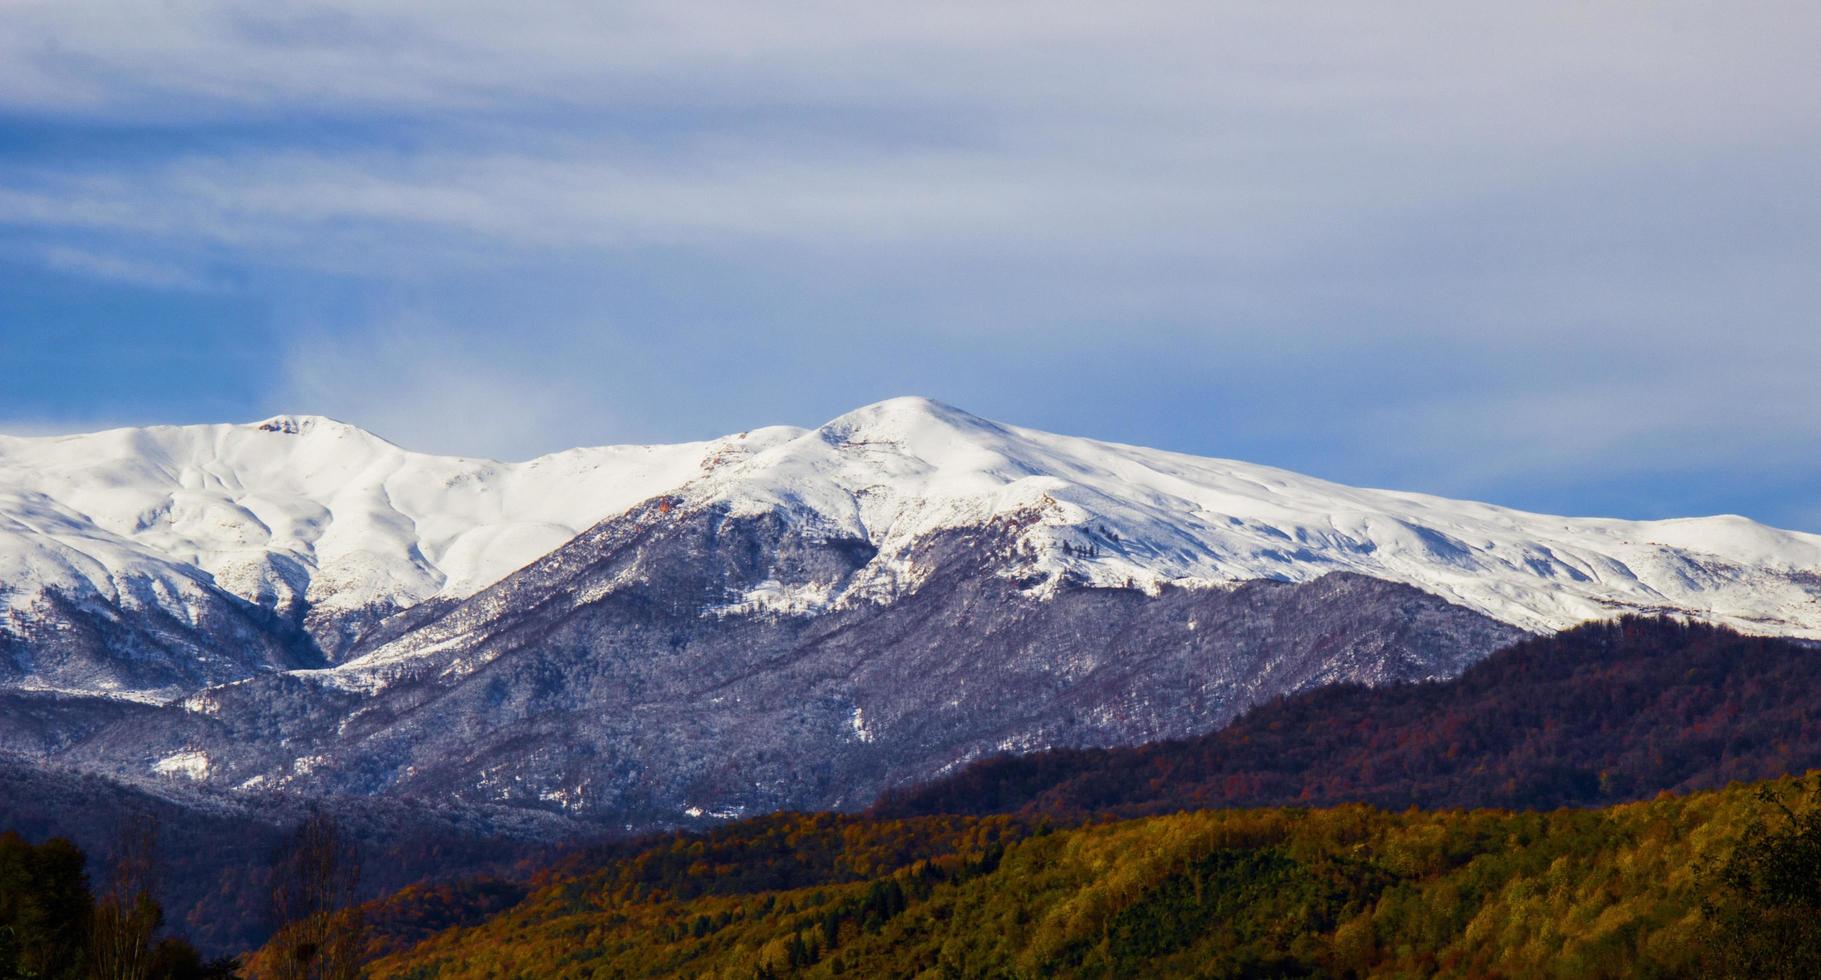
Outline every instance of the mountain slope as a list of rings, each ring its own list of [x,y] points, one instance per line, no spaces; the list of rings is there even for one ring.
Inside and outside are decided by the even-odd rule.
[[[640,828],[787,808],[862,806],[888,786],[927,778],[992,751],[1125,743],[1204,732],[1261,698],[1338,680],[1371,683],[1448,675],[1522,633],[1404,585],[1340,574],[1309,583],[1254,582],[1232,589],[1135,590],[1062,585],[1039,597],[1001,570],[1024,526],[1014,521],[928,536],[907,557],[930,572],[894,603],[847,603],[815,615],[704,611],[763,582],[841,584],[868,568],[873,553],[859,541],[821,538],[773,512],[750,518],[653,504],[592,529],[555,553],[341,668],[266,676],[211,689],[162,709],[133,711],[56,750],[57,757],[134,779],[183,765],[184,777],[209,786],[344,795],[387,794],[555,809]]]
[[[354,427],[323,418],[284,416],[253,424],[123,429],[87,435],[45,438],[0,437],[0,581],[15,619],[31,619],[31,606],[47,594],[133,613],[155,607],[182,619],[198,608],[242,600],[304,627],[332,659],[374,620],[429,598],[468,595],[554,548],[603,517],[689,478],[699,462],[703,446],[619,447],[567,451],[518,464],[412,454]]]
[[[1631,619],[1590,625],[1497,652],[1450,681],[1381,687],[1333,686],[1260,706],[1221,730],[1189,740],[1103,750],[1067,751],[988,760],[943,780],[894,795],[876,807],[881,814],[1025,812],[1075,815],[1098,812],[1143,813],[1210,807],[1367,803],[1388,807],[1535,807],[1596,805],[1778,776],[1821,767],[1821,655],[1803,644],[1664,620]]]

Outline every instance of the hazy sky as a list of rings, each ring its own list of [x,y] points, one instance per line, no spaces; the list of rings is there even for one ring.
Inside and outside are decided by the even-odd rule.
[[[1550,511],[1650,517],[1729,511],[1821,531],[1821,5],[1805,2],[1255,4],[1014,2],[275,2],[0,0],[0,431],[61,431],[131,423],[248,420],[283,411],[334,414],[416,449],[520,457],[573,444],[701,438],[771,422],[813,424],[863,403],[912,392],[1034,427],[1282,465],[1346,482],[1431,491]]]

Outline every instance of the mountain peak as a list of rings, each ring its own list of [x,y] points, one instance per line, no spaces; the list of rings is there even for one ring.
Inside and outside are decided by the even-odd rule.
[[[299,414],[279,414],[254,423],[250,423],[251,427],[261,431],[289,435],[303,435],[318,431],[331,432],[353,432],[375,438],[379,438],[354,425],[321,415]]]
[[[924,396],[901,396],[869,404],[843,414],[821,426],[819,430],[833,441],[913,441],[923,435],[961,431],[1002,431],[998,424],[951,405]]]

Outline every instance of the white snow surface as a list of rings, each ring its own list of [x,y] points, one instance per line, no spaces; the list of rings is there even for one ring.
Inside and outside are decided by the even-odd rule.
[[[922,572],[903,559],[913,541],[931,532],[1018,513],[1037,517],[1023,539],[1030,559],[1020,572],[1064,572],[1097,585],[1214,586],[1256,579],[1303,581],[1341,570],[1407,583],[1526,629],[1543,632],[1626,612],[1673,612],[1757,632],[1821,638],[1821,536],[1775,529],[1735,516],[1649,521],[1550,516],[1414,493],[1354,488],[1274,468],[1056,435],[992,422],[926,399],[902,398],[868,406],[808,431],[773,429],[709,453],[708,473],[680,492],[692,505],[724,504],[741,513],[781,508],[829,534],[867,538],[880,554],[847,595],[880,596],[914,583]]]
[[[810,614],[848,602],[889,600],[925,574],[909,557],[914,543],[932,532],[1017,516],[1024,531],[1012,560],[1020,574],[1105,585],[1218,587],[1255,578],[1301,581],[1345,570],[1410,584],[1529,630],[1552,630],[1629,611],[1676,613],[1754,631],[1821,639],[1821,536],[1773,529],[1734,515],[1651,522],[1550,516],[1412,493],[1353,488],[1273,468],[1062,436],[992,422],[926,399],[900,398],[865,407],[814,429],[771,427],[703,443],[575,449],[520,463],[414,454],[343,422],[288,415],[252,424],[123,429],[70,437],[0,438],[0,585],[18,616],[39,587],[50,586],[177,608],[210,582],[253,601],[345,608],[471,595],[601,520],[658,495],[672,496],[682,513],[713,505],[742,513],[780,511],[808,533],[867,539],[879,553],[865,571],[839,588],[771,583],[708,614]]]
[[[0,437],[0,586],[18,608],[46,586],[120,602],[148,592],[167,607],[183,607],[186,595],[211,583],[249,600],[275,606],[301,600],[326,608],[359,608],[384,600],[406,606],[433,597],[465,597],[548,552],[601,518],[690,478],[706,445],[577,449],[516,463],[409,453],[355,426],[313,416],[282,416],[253,424],[134,428],[63,437]]]

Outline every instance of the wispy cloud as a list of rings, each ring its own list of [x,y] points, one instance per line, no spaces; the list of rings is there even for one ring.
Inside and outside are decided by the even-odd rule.
[[[420,451],[514,459],[574,446],[627,441],[628,427],[616,406],[616,386],[624,381],[611,362],[611,344],[571,344],[561,351],[527,348],[509,329],[487,339],[408,317],[368,329],[356,344],[345,343],[332,331],[307,331],[293,337],[282,352],[282,369],[276,389],[270,393],[270,411],[329,415],[355,422],[407,448]],[[564,362],[592,364],[589,373],[560,370]]]
[[[211,288],[208,280],[177,265],[95,252],[69,246],[53,245],[42,249],[41,258],[51,268],[112,281],[161,289],[201,290]]]
[[[1784,453],[1813,435],[1821,393],[1786,381],[1788,366],[1821,363],[1821,288],[1810,271],[1821,259],[1821,86],[1813,85],[1821,7],[1782,0],[1727,10],[1695,1],[1640,5],[1442,3],[1317,9],[1274,3],[926,3],[910,9],[822,0],[789,2],[266,3],[14,0],[0,7],[0,114],[46,139],[0,144],[0,239],[32,268],[171,291],[244,281],[290,343],[265,390],[287,410],[319,406],[425,447],[515,455],[574,441],[709,434],[724,422],[811,421],[846,399],[921,390],[962,401],[1045,406],[1027,422],[1067,427],[1084,416],[1050,387],[1105,392],[1122,437],[1222,452],[1237,438],[1207,404],[1271,406],[1255,425],[1331,475],[1385,481],[1384,457],[1430,484],[1490,495],[1524,480],[1571,480],[1584,461],[1654,473],[1672,459],[1721,470],[1747,445]],[[664,413],[643,406],[679,391]]]
[[[29,0],[9,4],[0,38],[0,101],[19,111],[105,118],[269,121],[290,116],[408,123],[408,146],[311,145],[307,126],[249,144],[114,165],[16,169],[0,207],[7,220],[209,236],[237,243],[294,240],[342,223],[451,230],[512,248],[744,240],[1010,239],[1019,245],[1090,247],[1097,240],[1289,249],[1394,213],[1670,154],[1810,136],[1821,99],[1806,83],[1815,7],[1792,4],[1751,17],[1723,17],[1695,4],[1666,4],[1651,15],[1575,5],[1420,5],[1402,12],[1300,11],[1279,5],[925,4],[913,19],[861,4],[574,4],[273,4],[77,5]]]

